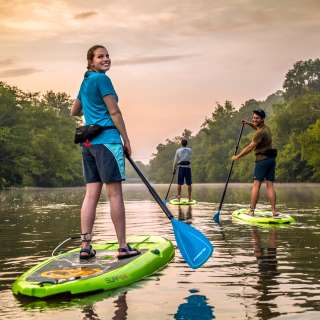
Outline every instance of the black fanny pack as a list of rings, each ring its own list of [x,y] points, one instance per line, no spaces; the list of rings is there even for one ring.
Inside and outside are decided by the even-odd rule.
[[[89,125],[85,126],[77,127],[75,131],[74,142],[75,144],[82,143],[88,140],[90,141],[91,140],[100,134],[102,131],[110,129],[116,129],[116,127],[114,126],[106,126],[92,125]]]
[[[277,149],[269,149],[263,152],[256,153],[256,155],[261,155],[266,156],[270,158],[276,158],[277,156]]]
[[[182,161],[177,164],[179,165],[190,165],[190,162],[188,161]]]

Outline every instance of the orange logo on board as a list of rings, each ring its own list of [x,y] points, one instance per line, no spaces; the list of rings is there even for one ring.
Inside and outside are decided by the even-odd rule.
[[[74,278],[80,277],[93,275],[102,272],[103,270],[99,268],[86,268],[88,267],[83,268],[79,267],[80,268],[72,268],[58,269],[46,271],[39,274],[43,277],[51,278],[52,279],[66,279],[76,277]]]

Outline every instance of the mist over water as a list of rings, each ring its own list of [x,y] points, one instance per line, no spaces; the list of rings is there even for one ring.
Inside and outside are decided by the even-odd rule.
[[[270,319],[320,319],[320,273],[319,269],[320,229],[320,185],[306,184],[277,184],[278,210],[293,215],[298,222],[294,225],[277,228],[263,228],[237,223],[231,219],[232,210],[248,206],[250,194],[250,184],[230,184],[222,211],[222,226],[215,225],[212,218],[219,205],[223,184],[194,184],[194,197],[199,203],[193,206],[169,206],[176,218],[190,223],[205,234],[215,246],[214,256],[200,269],[192,270],[183,261],[177,248],[175,258],[165,269],[142,281],[118,290],[68,298],[52,298],[47,300],[16,298],[11,292],[11,284],[18,275],[50,256],[56,245],[71,235],[79,234],[80,221],[79,212],[84,192],[84,188],[46,189],[19,189],[0,192],[0,254],[0,319],[136,319]],[[171,224],[142,184],[124,184],[124,190],[127,218],[127,235],[151,234],[164,236],[175,242]],[[109,214],[108,202],[104,194],[98,207],[94,233],[94,242],[100,242],[116,238]],[[154,185],[163,198],[167,190],[167,185]],[[263,191],[260,202],[260,208],[269,208]],[[66,245],[65,250],[78,245],[76,241]]]

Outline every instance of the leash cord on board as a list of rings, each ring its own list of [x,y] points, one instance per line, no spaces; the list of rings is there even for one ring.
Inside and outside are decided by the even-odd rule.
[[[51,256],[53,256],[51,257],[55,256],[56,251],[60,248],[66,243],[70,241],[71,240],[78,239],[82,238],[79,236],[71,236],[69,237],[56,246],[52,252]]]

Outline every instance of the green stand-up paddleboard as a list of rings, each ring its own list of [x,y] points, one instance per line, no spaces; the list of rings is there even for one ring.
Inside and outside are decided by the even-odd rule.
[[[250,215],[249,213],[249,209],[238,209],[232,213],[232,217],[236,219],[238,219],[248,223],[259,224],[278,224],[276,225],[294,223],[295,219],[291,216],[287,214],[284,214],[280,213],[279,216],[275,217],[272,216],[272,212],[268,211],[260,210],[255,210],[255,212],[254,216]]]
[[[197,203],[197,201],[192,199],[190,202],[188,198],[180,198],[180,202],[179,199],[175,198],[176,199],[171,199],[169,202],[169,204],[176,205],[193,205]]]
[[[50,258],[32,268],[17,278],[13,285],[12,289],[14,294],[19,294],[41,298],[59,294],[64,294],[68,293],[73,295],[101,290],[108,290],[117,288],[128,285],[150,275],[166,266],[174,257],[174,248],[172,243],[167,239],[157,236],[137,236],[127,238],[131,247],[139,249],[142,253],[137,256],[120,260],[117,259],[117,253],[118,245],[116,241],[93,245],[93,247],[97,252],[96,257],[86,260],[79,260],[79,248],[67,252]]]

